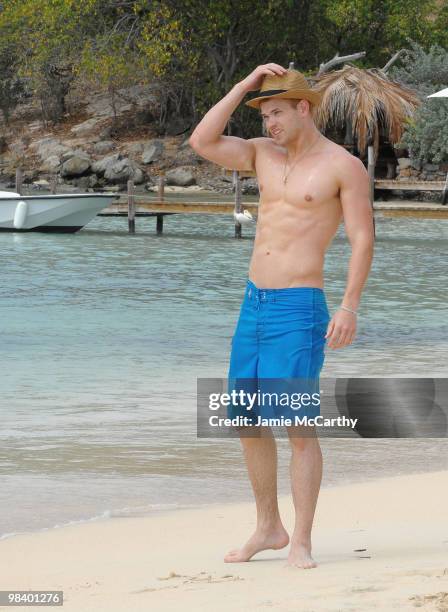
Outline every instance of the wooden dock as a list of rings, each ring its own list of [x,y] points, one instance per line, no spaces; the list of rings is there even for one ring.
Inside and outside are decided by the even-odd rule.
[[[135,217],[156,217],[156,231],[158,235],[163,233],[164,216],[175,214],[224,214],[233,215],[247,209],[255,218],[258,212],[258,202],[249,201],[243,202],[241,190],[241,179],[247,176],[254,176],[254,173],[233,171],[233,180],[235,195],[234,200],[224,201],[185,201],[174,199],[170,200],[165,198],[165,190],[164,175],[159,177],[157,194],[153,196],[136,194],[133,183],[129,180],[127,194],[117,196],[118,201],[114,203],[99,213],[99,216],[110,216],[127,217],[129,233],[135,233]],[[446,197],[448,181],[437,181],[425,183],[424,189],[430,191],[442,191],[441,204],[401,200],[381,202],[374,200],[375,190],[421,190],[423,184],[405,181],[374,179],[372,174],[371,179],[370,200],[374,216],[379,214],[388,217],[410,217],[440,219],[448,219],[448,207],[446,203]],[[242,235],[242,226],[234,217],[235,237],[239,239]]]
[[[135,193],[133,181],[128,181],[127,194],[117,194],[117,201],[99,213],[99,216],[127,217],[129,233],[135,233],[135,217],[156,217],[156,233],[162,235],[164,217],[173,214],[225,214],[232,215],[236,238],[242,237],[242,226],[234,214],[247,210],[256,218],[258,211],[258,202],[251,201],[243,202],[241,179],[249,177],[256,177],[255,173],[251,172],[223,169],[223,173],[232,175],[235,196],[233,200],[225,201],[183,201],[174,198],[170,200],[165,197],[165,178],[162,173],[158,178],[158,190],[153,196]],[[369,147],[370,200],[373,212],[388,217],[410,217],[440,219],[448,219],[448,173],[445,181],[436,181],[420,182],[401,180],[374,179],[374,162],[371,147]],[[378,190],[421,191],[441,191],[441,204],[408,200],[382,201],[374,201],[375,194]],[[21,193],[23,173],[20,167],[16,169],[16,192]],[[51,192],[56,194],[56,179],[51,184]]]
[[[136,216],[154,216],[158,214],[177,214],[181,213],[194,214],[233,214],[236,205],[233,201],[223,202],[215,202],[211,201],[203,202],[199,201],[193,202],[173,201],[165,200],[161,201],[153,200],[137,200],[135,212]],[[99,213],[100,216],[128,216],[128,205],[124,200],[111,205]],[[254,202],[247,202],[242,205],[253,214],[257,214],[258,208],[258,203]]]
[[[231,171],[224,169],[225,174],[232,172],[235,195],[234,200],[224,201],[184,201],[176,199],[169,200],[165,198],[165,184],[163,174],[159,177],[157,194],[153,196],[136,194],[132,181],[128,182],[128,193],[117,196],[118,201],[99,213],[100,216],[111,216],[128,217],[129,233],[135,233],[135,217],[156,217],[156,230],[158,234],[162,234],[164,216],[175,214],[225,214],[232,215],[247,210],[255,217],[258,211],[258,203],[251,201],[243,202],[241,190],[241,178],[255,177],[255,172],[245,172]],[[389,217],[411,217],[441,219],[448,219],[448,208],[446,201],[448,186],[448,175],[446,181],[417,182],[381,179],[374,179],[371,163],[369,166],[371,187],[370,192],[370,201],[374,213]],[[420,202],[411,200],[381,201],[374,201],[375,194],[378,190],[421,191],[441,191],[441,204]],[[242,237],[242,228],[239,222],[234,218],[235,230],[235,237]]]
[[[176,214],[226,214],[233,215],[235,205],[234,201],[222,202],[208,201],[204,202],[194,201],[189,202],[165,200],[161,201],[153,200],[141,200],[137,199],[135,207],[135,216],[140,217]],[[434,203],[429,203],[406,200],[397,200],[385,202],[374,202],[373,207],[374,211],[388,217],[401,217],[405,216],[448,219],[448,206]],[[110,206],[99,213],[100,216],[111,216],[128,217],[128,203],[124,200]],[[247,209],[252,215],[256,216],[258,211],[258,202],[242,202],[243,209]]]
[[[389,179],[375,179],[374,184],[375,190],[389,190],[412,191],[437,191],[444,192],[445,181],[421,181],[417,182],[413,181],[395,180]]]

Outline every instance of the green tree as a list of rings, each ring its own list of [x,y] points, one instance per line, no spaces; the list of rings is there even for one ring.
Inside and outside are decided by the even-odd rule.
[[[11,112],[25,95],[25,88],[23,80],[18,77],[17,70],[16,55],[13,47],[2,45],[0,48],[0,72],[1,76],[0,83],[0,110],[2,111],[5,122],[8,126]]]
[[[325,14],[331,25],[327,32],[331,46],[343,55],[357,51],[366,51],[366,57],[364,63],[369,66],[381,67],[399,49],[405,46],[409,37],[418,42],[427,44],[435,41],[434,19],[439,16],[441,9],[435,0],[324,0],[326,5]]]
[[[95,35],[95,22],[101,2],[97,0],[11,0],[2,7],[0,14],[0,37],[16,49],[19,63],[19,74],[27,79],[40,102],[44,119],[58,121],[65,112],[65,99],[74,78],[74,67],[87,34]]]
[[[404,46],[408,36],[425,45],[446,40],[447,4],[436,0],[238,0],[151,0],[9,0],[0,6],[0,34],[3,40],[17,48],[19,74],[27,77],[42,105],[43,114],[56,120],[64,114],[67,93],[81,83],[109,91],[112,105],[119,89],[137,83],[150,83],[159,96],[159,125],[164,127],[172,117],[181,117],[193,124],[237,82],[257,65],[271,61],[286,65],[291,61],[308,76],[316,72],[319,64],[333,57],[337,51],[341,55],[362,50],[366,51],[365,66],[382,66],[396,51]],[[231,120],[230,131],[246,136],[260,134],[261,121],[251,109],[241,106]]]
[[[448,87],[448,51],[438,45],[432,45],[427,52],[419,43],[411,42],[411,47],[402,58],[402,67],[392,67],[390,77],[401,83],[416,90],[421,100],[422,104],[408,124],[398,148],[405,146],[408,150],[411,158],[422,163],[431,162],[438,163],[448,161],[448,98],[427,98],[427,96],[437,91]]]

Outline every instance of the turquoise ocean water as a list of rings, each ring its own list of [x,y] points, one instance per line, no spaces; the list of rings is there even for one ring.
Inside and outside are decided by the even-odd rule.
[[[226,501],[252,499],[238,440],[197,440],[196,435],[196,377],[225,377],[229,350],[246,280],[254,230],[245,230],[244,240],[234,240],[231,216],[166,216],[163,236],[156,236],[154,218],[137,218],[137,235],[128,236],[126,219],[98,217],[79,233],[70,235],[0,233],[1,274],[0,289],[1,360],[0,441],[0,535],[47,528],[97,517],[142,515],[159,510]],[[374,266],[361,303],[358,336],[354,345],[339,351],[327,351],[323,376],[446,376],[448,349],[447,291],[448,221],[378,218]],[[404,473],[448,469],[447,440],[323,440],[325,486]],[[326,258],[326,295],[331,314],[342,299],[350,251],[342,226]],[[280,440],[279,492],[287,492],[288,442]]]

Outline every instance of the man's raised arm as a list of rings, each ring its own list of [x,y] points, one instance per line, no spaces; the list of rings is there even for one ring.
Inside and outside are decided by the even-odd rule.
[[[271,63],[264,65],[258,66],[249,76],[235,85],[228,94],[207,112],[193,132],[189,140],[190,146],[201,156],[217,164],[227,168],[238,170],[254,170],[255,154],[255,148],[254,139],[247,140],[236,137],[222,135],[231,116],[247,93],[260,88],[263,77],[269,74],[282,74],[287,71],[277,64]]]

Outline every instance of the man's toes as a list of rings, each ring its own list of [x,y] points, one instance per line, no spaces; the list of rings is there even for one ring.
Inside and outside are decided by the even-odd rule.
[[[244,561],[246,560],[244,554],[239,550],[234,550],[230,552],[224,557],[224,561],[229,562],[239,562]]]
[[[317,567],[317,566],[316,562],[312,561],[304,561],[302,562],[288,562],[288,564],[284,567],[292,568],[305,569],[309,569]]]

